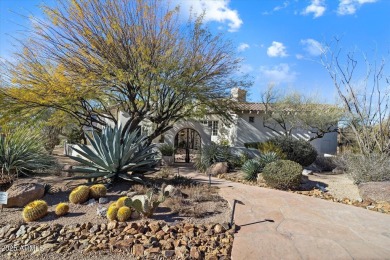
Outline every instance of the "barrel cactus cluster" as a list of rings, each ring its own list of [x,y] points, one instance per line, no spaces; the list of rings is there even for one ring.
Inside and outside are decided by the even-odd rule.
[[[92,198],[97,199],[106,195],[107,191],[106,187],[102,184],[95,184],[90,187],[83,185],[79,186],[72,190],[72,191],[69,196],[69,201],[74,204],[80,204],[84,203],[89,200],[88,199]]]

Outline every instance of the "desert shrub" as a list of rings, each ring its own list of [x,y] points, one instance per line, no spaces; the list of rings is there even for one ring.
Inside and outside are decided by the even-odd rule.
[[[319,155],[316,159],[313,164],[314,167],[320,171],[331,171],[337,167],[336,163],[334,161],[333,157],[326,157]]]
[[[16,176],[23,174],[27,175],[29,173],[37,171],[52,169],[56,166],[55,159],[45,150],[43,137],[37,130],[21,127],[14,129],[9,129],[0,135],[0,166],[2,170],[2,174],[6,174]]]
[[[336,165],[345,170],[345,172],[351,176],[356,184],[375,181],[375,182],[386,181],[390,181],[390,159],[388,155],[382,154],[371,154],[367,155],[346,153],[340,156],[335,159]]]
[[[262,175],[267,185],[268,185],[274,188],[286,190],[284,189],[295,189],[299,187],[301,179],[302,170],[302,166],[295,162],[288,160],[280,160],[273,162],[266,165],[263,170]]]
[[[171,145],[165,143],[163,144],[159,147],[159,149],[160,151],[163,156],[172,156],[174,153],[174,147]]]
[[[59,137],[61,130],[60,128],[53,126],[43,126],[41,132],[41,133],[43,137],[44,146],[48,153],[52,153],[55,146],[60,144],[60,139]]]
[[[286,155],[285,159],[296,162],[303,166],[308,166],[313,163],[316,159],[317,153],[315,149],[309,142],[302,140],[298,140],[291,137],[279,137],[268,140],[273,143],[282,150],[282,152]]]
[[[243,165],[242,168],[241,168],[244,173],[244,178],[249,181],[253,181],[256,180],[258,174],[262,169],[263,168],[259,160],[255,159],[249,159],[251,160],[247,160]]]
[[[245,148],[252,148],[257,149],[258,147],[262,142],[247,142],[249,143],[244,143]]]
[[[230,161],[231,155],[229,151],[229,147],[225,146],[221,146],[213,143],[213,144],[203,146],[201,150],[201,154],[195,158],[195,166],[199,172],[205,172],[211,165],[217,162],[226,162]]]
[[[273,142],[269,141],[265,142],[263,142],[258,144],[257,148],[260,152],[262,154],[275,153],[278,157],[280,159],[285,159],[286,157],[282,149]]]

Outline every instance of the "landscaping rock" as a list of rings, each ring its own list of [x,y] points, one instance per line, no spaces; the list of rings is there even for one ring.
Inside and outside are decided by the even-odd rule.
[[[306,176],[313,175],[313,171],[312,170],[304,169],[303,168],[302,175]]]
[[[175,187],[172,185],[167,185],[164,189],[164,193],[167,192],[170,194],[167,196],[174,197],[182,197],[182,193],[179,188]]]
[[[108,198],[102,197],[100,198],[99,199],[99,204],[105,204],[109,202]]]
[[[343,174],[344,172],[344,170],[342,168],[338,167],[337,167],[331,171],[333,172],[331,173],[336,174]]]
[[[219,174],[223,174],[228,172],[228,163],[226,162],[218,162],[213,164],[206,170],[206,174],[210,174],[214,176],[218,175]]]
[[[44,195],[45,189],[43,185],[36,183],[20,183],[22,184],[18,184],[11,186],[11,188],[7,190],[8,194],[8,201],[6,207],[23,207],[30,202],[35,201],[33,200],[41,199]]]
[[[370,182],[361,184],[358,186],[360,195],[362,197],[363,201],[366,200],[372,200],[378,202],[385,201],[389,203],[390,203],[390,181],[386,181],[388,182]]]

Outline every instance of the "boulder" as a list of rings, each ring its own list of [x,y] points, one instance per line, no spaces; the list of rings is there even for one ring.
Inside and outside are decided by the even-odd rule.
[[[44,185],[37,183],[22,183],[11,186],[11,188],[7,190],[8,194],[8,201],[6,207],[23,207],[30,202],[35,200],[40,199],[44,196],[45,190]]]
[[[390,181],[387,181],[383,182],[373,182],[363,183],[359,185],[358,185],[360,197],[364,200],[372,200],[377,202],[384,201],[390,203]]]
[[[228,163],[226,162],[218,162],[213,164],[207,169],[206,174],[210,174],[214,176],[218,175],[219,174],[223,174],[228,172]]]

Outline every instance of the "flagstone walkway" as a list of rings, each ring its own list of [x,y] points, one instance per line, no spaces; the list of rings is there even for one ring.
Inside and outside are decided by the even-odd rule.
[[[235,236],[232,254],[233,260],[268,259],[390,259],[390,215],[375,212],[361,208],[282,191],[251,186],[219,179],[212,178],[212,185],[220,186],[220,194],[232,204],[234,200],[238,200],[243,204],[236,204],[235,222],[240,228]],[[184,167],[179,169],[181,175],[198,179],[203,182],[208,182],[208,177],[198,173],[191,168]]]

